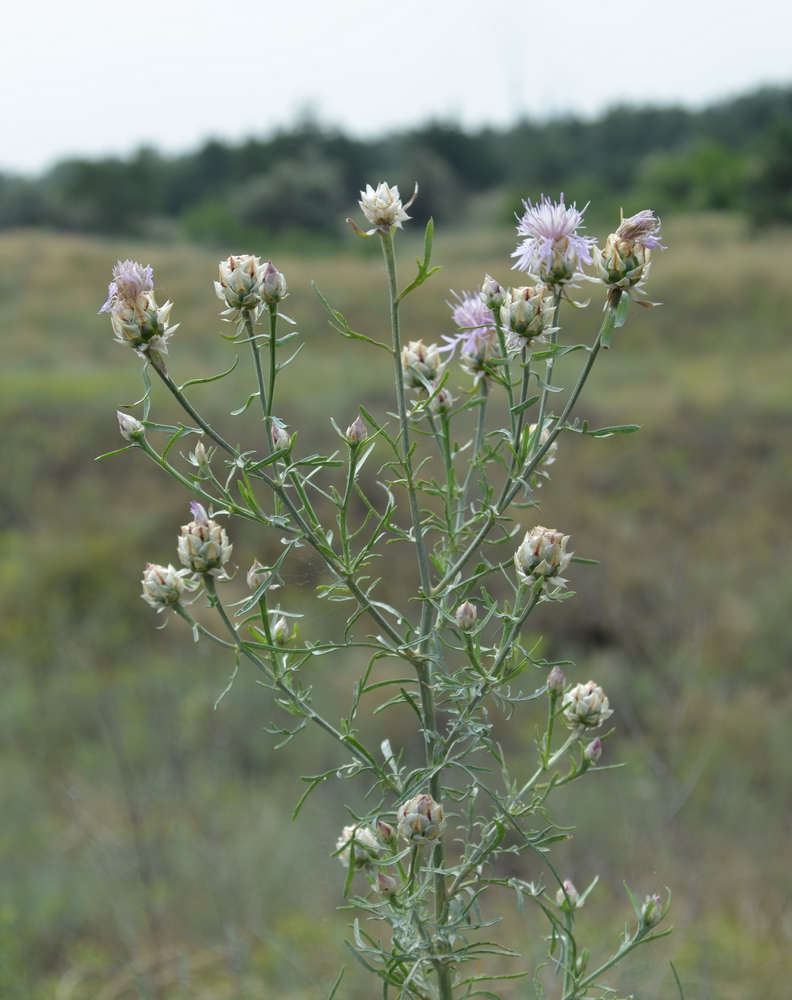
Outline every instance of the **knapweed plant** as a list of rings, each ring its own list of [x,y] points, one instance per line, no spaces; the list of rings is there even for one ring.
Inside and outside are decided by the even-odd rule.
[[[423,257],[412,280],[402,286],[396,274],[395,235],[409,217],[396,188],[382,184],[361,194],[360,206],[371,228],[355,231],[381,244],[390,309],[390,339],[356,332],[319,292],[336,332],[392,366],[396,400],[378,416],[360,406],[331,456],[307,453],[278,416],[278,376],[294,358],[290,321],[281,312],[288,284],[276,267],[248,254],[224,260],[215,287],[236,346],[250,352],[250,397],[240,410],[259,409],[260,434],[244,448],[232,442],[200,415],[167,366],[171,304],[156,304],[151,268],[129,261],[116,265],[106,305],[117,339],[144,358],[142,419],[119,412],[120,432],[192,496],[192,517],[181,529],[174,564],[146,566],[142,597],[158,612],[183,618],[197,641],[214,643],[238,665],[253,667],[285,717],[276,727],[286,743],[307,725],[319,726],[337,747],[333,770],[309,777],[297,813],[312,789],[331,775],[363,783],[353,801],[366,803],[366,811],[339,808],[338,838],[320,845],[339,859],[339,893],[355,912],[349,946],[361,963],[382,981],[382,996],[438,1000],[499,996],[497,980],[527,978],[519,995],[553,995],[561,1000],[606,995],[608,971],[637,947],[664,935],[656,930],[669,905],[655,894],[638,901],[627,891],[634,913],[610,953],[595,959],[576,935],[576,913],[594,886],[578,892],[550,848],[569,834],[550,818],[553,793],[572,782],[594,780],[613,710],[597,681],[568,682],[561,665],[540,658],[523,633],[537,606],[565,602],[577,558],[570,549],[569,527],[537,524],[537,492],[557,456],[558,438],[569,433],[603,436],[635,430],[632,426],[592,429],[573,415],[593,365],[625,320],[630,300],[642,305],[651,251],[660,246],[659,222],[649,210],[623,220],[602,249],[582,232],[582,212],[559,201],[526,202],[514,267],[532,283],[506,288],[487,274],[479,290],[453,295],[451,333],[434,344],[402,334],[400,305],[438,269],[430,266],[432,223],[426,227]],[[313,634],[310,616],[296,631],[294,608],[282,607],[278,589],[289,560],[309,546],[324,566],[318,597],[344,611],[345,627],[334,637]],[[543,970],[528,967],[496,938],[503,887],[513,892],[517,908],[536,907],[548,948]],[[237,552],[227,522],[236,517],[257,524],[278,556],[247,571],[248,596],[232,604],[222,597]],[[344,717],[331,719],[312,696],[311,669],[317,656],[361,664]],[[588,344],[563,343],[561,317],[583,280],[604,305],[600,329]],[[535,745],[507,761],[497,729],[527,715],[536,732]],[[186,422],[171,426],[150,420],[154,385],[150,370],[184,409]],[[399,737],[367,742],[361,712],[400,710]],[[382,598],[389,562],[398,556],[401,576],[405,547],[415,563],[401,605]],[[554,362],[573,352],[582,360],[571,387],[555,385]],[[195,619],[190,607],[202,597],[211,610]],[[216,384],[227,372],[199,380]],[[326,993],[338,996],[340,978]]]

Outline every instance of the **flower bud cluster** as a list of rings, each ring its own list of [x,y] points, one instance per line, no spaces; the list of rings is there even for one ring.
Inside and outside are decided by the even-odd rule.
[[[420,794],[400,806],[397,812],[398,826],[398,831],[401,837],[413,845],[422,845],[436,841],[441,836],[446,824],[443,807],[427,794]]]
[[[238,317],[242,312],[256,310],[262,303],[273,305],[285,298],[288,293],[285,278],[269,260],[265,265],[258,257],[251,255],[233,255],[219,264],[219,280],[215,282],[216,295],[227,305],[223,315]]]
[[[157,304],[153,291],[153,274],[151,266],[143,266],[131,260],[117,262],[113,270],[113,279],[108,288],[108,298],[99,312],[109,312],[116,342],[130,346],[143,357],[150,357],[155,361],[158,354],[167,354],[167,341],[178,327],[168,325],[172,302],[166,302],[162,307]]]
[[[579,684],[567,691],[563,698],[562,705],[562,714],[568,727],[574,729],[588,729],[598,727],[613,714],[609,706],[609,702],[601,687],[591,680],[583,684]],[[596,748],[592,753],[592,758],[596,752]]]
[[[562,888],[559,888],[556,894],[556,902],[558,906],[564,909],[574,909],[582,906],[580,895],[578,891],[571,880],[567,879],[562,882]]]
[[[230,558],[232,546],[229,542],[225,529],[213,520],[209,519],[204,508],[194,501],[191,505],[195,520],[181,527],[181,535],[178,541],[178,552],[180,560],[187,569],[200,575],[225,576],[224,566]]]
[[[530,584],[539,579],[543,580],[543,588],[562,586],[567,582],[561,575],[571,561],[572,553],[566,553],[566,546],[570,537],[554,529],[536,526],[526,534],[514,557],[515,566],[518,576],[522,581]]]

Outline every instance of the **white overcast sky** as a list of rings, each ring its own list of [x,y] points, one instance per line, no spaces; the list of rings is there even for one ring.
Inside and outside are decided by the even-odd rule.
[[[0,65],[0,170],[34,174],[64,156],[123,155],[146,143],[167,152],[188,151],[210,136],[234,141],[288,124],[309,109],[320,121],[366,137],[440,118],[469,126],[509,123],[524,115],[541,117],[571,111],[589,115],[619,102],[699,106],[767,84],[792,84],[792,1],[780,0],[569,0],[565,3],[531,0],[300,0],[126,0],[8,0],[3,13],[4,46]]]

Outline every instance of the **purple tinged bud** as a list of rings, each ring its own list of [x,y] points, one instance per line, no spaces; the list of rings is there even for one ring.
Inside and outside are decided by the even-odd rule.
[[[477,609],[471,602],[466,601],[457,608],[456,613],[456,620],[457,624],[463,631],[467,631],[473,628],[477,619]]]
[[[580,899],[580,895],[572,881],[567,879],[563,883],[563,887],[558,890],[556,894],[556,902],[558,906],[565,910],[578,908],[581,904]]]
[[[640,920],[643,927],[650,928],[655,927],[663,918],[664,914],[661,898],[657,895],[647,895],[640,912]]]
[[[246,576],[246,581],[250,590],[254,593],[261,584],[268,569],[255,558]]]
[[[481,288],[480,297],[482,301],[493,313],[503,305],[507,298],[507,291],[493,278],[488,273]]]
[[[275,623],[272,629],[272,633],[273,641],[279,646],[286,646],[292,637],[291,631],[288,623],[285,617],[281,616]]]
[[[144,427],[142,423],[132,416],[121,411],[117,411],[117,417],[121,434],[126,440],[135,443],[139,443],[144,437]]]
[[[281,450],[288,449],[291,443],[291,438],[284,424],[276,418],[273,418],[271,433],[273,444],[276,450]]]
[[[547,683],[547,693],[552,696],[557,696],[563,693],[566,683],[566,679],[563,670],[556,664],[551,670],[548,676]]]
[[[347,429],[345,436],[346,440],[350,446],[356,446],[363,442],[368,437],[368,431],[360,415],[354,421]]]
[[[288,295],[287,288],[287,284],[284,275],[273,265],[271,261],[268,261],[262,272],[261,297],[263,301],[271,305],[277,304]]]
[[[198,469],[204,472],[208,472],[210,463],[210,457],[202,441],[199,440],[195,446],[194,450],[190,454],[190,460],[192,464],[198,467]]]
[[[376,825],[376,830],[377,834],[382,841],[386,843],[395,841],[396,835],[396,830],[389,824],[383,821],[379,820]]]
[[[446,388],[441,388],[432,398],[430,402],[430,407],[433,412],[440,415],[448,415],[451,411],[454,400],[452,395]]]
[[[597,738],[586,746],[583,754],[584,762],[592,765],[598,762],[602,754],[602,744],[601,739]]]
[[[386,898],[391,898],[396,895],[401,887],[400,881],[393,877],[378,872],[376,879],[376,889],[378,893]]]

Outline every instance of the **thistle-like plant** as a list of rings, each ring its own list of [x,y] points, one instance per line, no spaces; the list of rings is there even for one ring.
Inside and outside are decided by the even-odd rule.
[[[392,363],[396,403],[388,417],[361,408],[332,455],[307,454],[277,416],[277,384],[294,331],[283,333],[286,280],[273,264],[247,254],[222,261],[215,286],[238,345],[251,350],[253,387],[247,404],[260,408],[261,433],[248,449],[234,446],[199,414],[164,364],[170,307],[155,302],[151,269],[129,261],[116,265],[107,304],[117,339],[144,357],[142,419],[118,414],[126,448],[140,448],[193,497],[193,519],[182,527],[177,550],[182,567],[148,565],[143,578],[143,598],[158,611],[185,619],[197,640],[210,641],[254,668],[295,723],[277,726],[287,742],[308,725],[317,725],[337,744],[333,769],[311,777],[297,810],[322,779],[334,774],[362,784],[367,813],[339,813],[339,836],[325,847],[339,858],[344,895],[357,911],[349,944],[361,963],[383,982],[383,996],[427,1000],[498,997],[496,981],[538,974],[493,937],[498,915],[488,901],[492,886],[511,889],[520,908],[529,901],[545,918],[555,997],[573,1000],[606,990],[605,973],[634,949],[669,932],[656,931],[670,904],[653,895],[632,904],[636,915],[611,954],[594,962],[578,938],[574,916],[595,884],[580,893],[555,862],[550,846],[565,837],[550,819],[551,797],[566,784],[591,777],[603,754],[603,724],[617,712],[596,682],[569,684],[560,665],[539,658],[523,637],[527,619],[540,604],[558,604],[570,597],[566,581],[585,560],[570,550],[567,529],[537,525],[537,494],[565,433],[603,437],[635,430],[632,425],[594,429],[573,414],[592,367],[625,317],[648,273],[650,251],[660,246],[658,220],[648,211],[623,221],[601,251],[580,232],[583,213],[560,202],[525,203],[517,265],[535,284],[506,289],[487,274],[480,290],[455,295],[451,310],[459,331],[441,346],[401,335],[400,303],[430,278],[433,227],[430,221],[414,279],[400,287],[394,248],[395,231],[410,219],[396,189],[382,184],[361,193],[360,206],[372,228],[357,234],[380,240],[391,312],[389,341],[357,333],[317,290],[336,332]],[[319,596],[348,610],[342,639],[314,635],[309,618],[298,641],[291,608],[280,606],[275,593],[288,562],[307,545],[325,565]],[[221,597],[233,547],[219,518],[251,521],[277,540],[278,553],[266,566],[254,559],[246,578],[250,595],[233,606]],[[307,678],[311,658],[332,653],[362,664],[344,717],[332,720],[314,699]],[[601,327],[589,344],[562,343],[560,310],[577,280],[597,281],[605,299]],[[507,760],[492,725],[492,705],[508,717],[533,715],[537,733],[532,762]],[[398,607],[382,598],[382,570],[395,540],[409,547],[415,563],[415,586]],[[380,697],[377,713],[406,708],[413,728],[371,746],[360,734],[363,697]],[[187,422],[167,427],[150,419],[153,395],[150,368],[185,410]],[[564,395],[554,383],[554,361],[575,351],[582,359],[577,378]],[[216,616],[216,631],[196,619],[188,608],[202,593]],[[540,863],[542,875],[529,880],[520,875],[523,854]],[[174,444],[195,441],[184,465]],[[468,380],[458,400],[451,393],[459,377]],[[361,473],[379,462],[375,485]],[[400,664],[396,677],[383,661]]]

